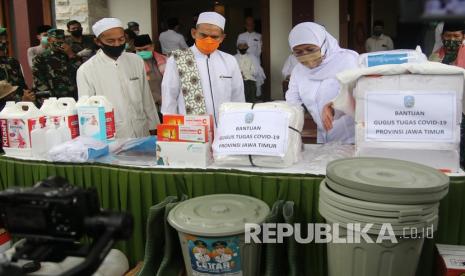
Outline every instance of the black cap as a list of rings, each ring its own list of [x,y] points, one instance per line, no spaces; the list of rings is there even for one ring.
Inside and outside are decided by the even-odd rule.
[[[134,41],[134,46],[137,47],[142,47],[147,45],[151,45],[152,43],[152,41],[149,35],[148,34],[144,34],[136,37]]]
[[[50,25],[42,25],[38,27],[37,28],[37,34],[40,34],[46,32],[52,28]]]
[[[460,31],[465,32],[465,26],[464,22],[460,22],[454,21],[456,22],[445,22],[444,25],[443,29],[443,33],[448,32],[455,32]]]
[[[205,247],[206,249],[207,245],[204,241],[200,240],[196,240],[195,242],[194,240],[194,245],[195,245],[199,247]]]
[[[213,243],[212,246],[214,247],[223,246],[221,247],[226,247],[227,245],[228,244],[224,241],[217,241]]]
[[[128,27],[128,28],[137,27],[139,27],[139,24],[137,22],[133,21],[127,23]]]

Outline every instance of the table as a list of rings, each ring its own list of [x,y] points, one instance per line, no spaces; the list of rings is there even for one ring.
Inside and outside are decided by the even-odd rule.
[[[117,247],[125,253],[133,266],[144,257],[145,224],[149,207],[161,201],[167,196],[184,194],[190,197],[220,193],[230,193],[248,195],[264,200],[269,206],[279,199],[295,201],[296,222],[304,223],[321,222],[325,220],[318,214],[318,198],[319,184],[324,177],[324,174],[297,173],[291,169],[292,173],[288,173],[284,170],[269,170],[275,173],[249,170],[245,168],[239,169],[210,168],[204,169],[191,169],[147,168],[123,166],[95,163],[78,164],[60,163],[16,159],[0,155],[0,189],[15,186],[30,186],[40,180],[52,175],[64,176],[71,184],[83,187],[95,187],[98,191],[102,208],[129,211],[134,217],[134,232],[131,240],[119,243]],[[441,201],[439,229],[435,236],[437,242],[449,244],[465,244],[465,175],[460,174],[451,176],[450,194]],[[326,261],[325,244],[298,245],[298,262],[303,275],[326,275]],[[426,241],[417,275],[430,275],[433,267],[433,241]]]

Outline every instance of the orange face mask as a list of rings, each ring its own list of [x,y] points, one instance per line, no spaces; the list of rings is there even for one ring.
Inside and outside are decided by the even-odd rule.
[[[220,43],[220,42],[210,37],[205,37],[207,38],[197,39],[196,38],[195,43],[197,47],[203,54],[208,55],[214,52],[219,47]]]

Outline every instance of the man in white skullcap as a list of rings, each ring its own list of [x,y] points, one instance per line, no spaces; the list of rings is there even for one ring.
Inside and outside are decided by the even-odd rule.
[[[217,49],[224,39],[225,18],[216,12],[204,12],[199,15],[196,28],[191,30],[191,34],[196,43],[188,49],[174,51],[168,60],[162,84],[162,104],[161,113],[166,114],[190,114],[194,115],[207,114],[213,114],[216,127],[219,115],[218,111],[222,103],[229,102],[245,102],[243,81],[239,67],[234,57]]]
[[[259,61],[261,60],[262,44],[262,34],[255,32],[255,19],[251,16],[245,17],[245,22],[244,26],[246,30],[245,32],[239,35],[237,41],[241,40],[245,40],[249,47],[247,53],[252,55],[256,57]],[[261,96],[261,87],[263,83],[257,82],[257,87],[256,96],[259,97]]]
[[[122,23],[119,19],[113,18],[104,18],[97,22],[92,27],[93,31],[96,37],[96,42],[101,48],[97,53],[80,67],[77,73],[77,80],[79,97],[99,95],[105,96],[113,105],[115,113],[116,138],[134,138],[147,136],[151,134],[154,135],[156,127],[159,122],[157,111],[146,76],[144,62],[140,57],[132,53],[125,52],[125,35]]]

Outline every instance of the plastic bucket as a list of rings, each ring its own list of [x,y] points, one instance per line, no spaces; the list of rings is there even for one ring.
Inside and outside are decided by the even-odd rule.
[[[248,196],[227,194],[219,194],[194,198],[179,204],[170,211],[168,221],[178,232],[182,249],[187,275],[259,275],[260,259],[260,245],[253,243],[245,244],[244,239],[244,223],[251,223],[262,224],[270,210],[268,205],[262,201]]]
[[[391,159],[377,158],[350,158],[333,161],[327,165],[327,176],[320,186],[319,209],[320,213],[332,227],[333,237],[336,233],[338,238],[350,240],[346,242],[330,242],[327,247],[329,276],[335,276],[343,275],[350,276],[411,276],[415,275],[425,236],[432,236],[437,227],[439,202],[448,192],[449,178],[442,173],[432,168],[410,162]],[[362,237],[361,230],[366,226],[371,226],[365,233],[370,239],[366,240],[362,238],[354,242],[354,236]],[[334,228],[335,224],[339,225],[337,232]],[[359,224],[358,228],[354,231],[355,224]]]

